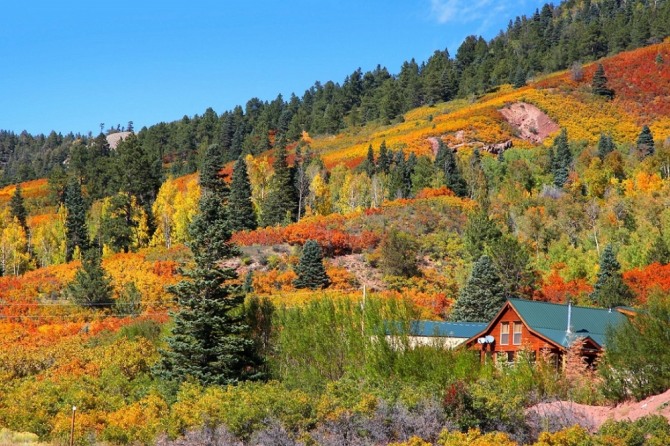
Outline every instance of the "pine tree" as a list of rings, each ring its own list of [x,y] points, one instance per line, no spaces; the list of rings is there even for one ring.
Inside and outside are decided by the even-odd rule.
[[[527,81],[526,77],[526,73],[524,69],[523,68],[519,66],[516,71],[513,82],[514,87],[516,88],[520,88],[526,85]]]
[[[490,219],[486,211],[480,209],[471,214],[468,219],[463,235],[464,246],[471,259],[475,261],[481,257],[485,253],[486,249],[499,239],[502,235],[501,231],[496,225],[494,221]]]
[[[230,214],[230,225],[232,231],[249,230],[257,229],[257,222],[251,198],[252,194],[246,163],[241,156],[236,162],[233,169],[228,206]]]
[[[87,206],[82,195],[79,183],[76,179],[72,179],[68,185],[65,192],[65,206],[67,210],[67,215],[65,223],[66,235],[66,262],[72,261],[76,246],[83,252],[87,250],[89,246],[89,238],[86,223]]]
[[[484,255],[475,263],[471,274],[462,290],[458,299],[454,305],[451,315],[451,319],[455,321],[490,321],[502,307],[505,301],[505,292],[498,273],[493,263],[489,257]]]
[[[367,154],[366,158],[361,165],[361,170],[363,171],[371,178],[374,176],[376,168],[375,165],[374,152],[371,143],[368,148]]]
[[[222,201],[225,197],[225,185],[222,174],[219,172],[223,169],[224,165],[223,155],[218,144],[211,144],[208,147],[204,155],[200,168],[199,182],[202,187],[219,196]]]
[[[389,154],[386,144],[385,139],[380,146],[378,159],[377,164],[377,172],[381,172],[387,174],[389,174],[392,161],[392,155]]]
[[[296,288],[303,288],[318,289],[327,287],[330,283],[330,279],[327,274],[323,262],[323,256],[321,248],[315,240],[307,240],[304,245],[299,263],[294,270],[298,276],[293,283]]]
[[[101,242],[108,246],[115,252],[129,252],[134,240],[135,229],[139,225],[136,218],[136,210],[133,205],[134,199],[125,193],[118,193],[107,200],[100,219],[100,226],[99,231]]]
[[[554,181],[555,187],[563,187],[567,182],[572,162],[572,155],[568,143],[567,129],[563,128],[560,133],[553,142],[553,149],[555,154],[553,166]]]
[[[438,138],[438,149],[435,160],[435,166],[444,173],[445,182],[445,186],[454,192],[458,197],[464,197],[468,195],[467,185],[456,162],[456,158],[453,150],[447,147],[442,140]]]
[[[270,226],[289,223],[294,220],[297,209],[297,200],[291,170],[288,165],[286,150],[283,144],[279,144],[275,152],[275,159],[273,163],[274,174],[271,180],[271,189],[264,204],[262,217],[264,226]]]
[[[115,301],[112,299],[113,289],[111,281],[101,264],[101,260],[99,251],[97,247],[93,247],[82,252],[82,266],[75,274],[74,280],[67,285],[66,292],[70,299],[78,305],[95,309],[104,309],[113,307]]]
[[[21,226],[27,234],[28,233],[27,218],[27,211],[25,207],[24,200],[20,183],[17,185],[13,195],[12,196],[10,202],[10,215],[18,220]]]
[[[611,308],[620,305],[626,305],[630,303],[634,297],[632,291],[624,281],[620,269],[620,265],[616,258],[612,245],[607,245],[601,256],[600,262],[600,266],[593,292],[590,298],[598,305]]]
[[[646,124],[642,129],[638,137],[637,141],[637,145],[638,151],[643,158],[649,156],[653,155],[655,152],[655,145],[653,136],[649,127]]]
[[[204,385],[225,385],[260,377],[258,370],[259,363],[254,341],[251,337],[243,309],[244,295],[227,282],[237,277],[234,270],[220,267],[218,261],[235,256],[236,250],[229,242],[231,233],[226,210],[212,193],[206,193],[201,199],[199,212],[189,229],[192,240],[189,246],[194,256],[195,268],[185,273],[186,279],[168,289],[177,299],[179,309],[173,316],[174,326],[167,340],[168,349],[161,352],[162,356],[155,370],[157,374],[168,380],[181,382],[189,377],[194,378]]]
[[[602,64],[598,64],[598,66],[594,74],[591,85],[593,94],[605,97],[609,99],[613,99],[614,95],[614,91],[608,88],[607,85],[608,80],[605,74],[604,68]]]
[[[670,252],[661,232],[655,239],[647,254],[647,264],[655,263],[659,263],[663,265],[670,263]]]
[[[601,133],[598,143],[597,150],[598,157],[602,160],[610,153],[614,151],[615,147],[612,138],[608,135]]]

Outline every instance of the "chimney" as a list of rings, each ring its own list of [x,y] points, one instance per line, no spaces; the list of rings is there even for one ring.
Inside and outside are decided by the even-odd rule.
[[[569,301],[568,304],[568,311],[567,324],[567,328],[566,332],[568,335],[572,334],[571,320],[572,312],[572,308],[571,301]]]

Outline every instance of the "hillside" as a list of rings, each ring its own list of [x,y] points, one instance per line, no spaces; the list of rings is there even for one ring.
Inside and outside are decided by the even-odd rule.
[[[158,164],[146,144],[159,144],[155,129],[128,135],[112,153],[105,137],[73,143],[66,172],[53,170],[50,177],[0,189],[0,428],[37,434],[41,440],[57,443],[67,441],[71,405],[79,406],[76,433],[79,443],[154,444],[158,435],[168,433],[161,445],[190,431],[189,443],[211,433],[202,426],[227,425],[220,439],[235,437],[250,444],[334,443],[339,438],[384,438],[378,444],[407,441],[415,435],[435,444],[466,444],[479,434],[492,444],[531,444],[542,424],[528,416],[525,409],[547,400],[566,399],[601,405],[668,389],[670,377],[666,372],[637,395],[612,376],[598,375],[586,366],[566,377],[542,361],[497,369],[465,351],[447,352],[434,348],[399,351],[377,340],[379,328],[389,320],[448,319],[456,302],[465,295],[477,265],[485,256],[493,267],[486,278],[503,294],[545,301],[607,307],[625,305],[646,310],[670,301],[670,39],[554,74],[531,76],[524,86],[501,85],[457,99],[413,108],[390,119],[349,126],[331,135],[303,132],[293,142],[272,130],[262,136],[268,140],[235,164],[221,146],[202,143],[200,174],[181,175],[186,161],[168,138]],[[165,378],[160,364],[175,326],[179,311],[199,300],[179,299],[165,288],[189,277],[207,289],[220,273],[234,287],[230,294],[248,299],[227,314],[246,324],[250,340],[262,358],[243,369],[263,377],[256,382],[216,384],[192,378],[176,381]],[[70,286],[93,250],[110,284],[110,305],[77,305]],[[296,288],[305,243],[314,239],[322,250],[329,287]],[[72,195],[81,187],[82,227],[94,249],[72,248],[73,261],[66,263],[75,204]],[[661,440],[670,434],[662,422],[615,425],[616,429],[645,429]],[[601,63],[614,99],[594,94],[591,83]],[[241,195],[251,211],[233,231],[231,222],[243,206],[222,206]],[[209,262],[209,248],[227,254]],[[607,445],[607,425],[595,434]],[[620,282],[604,284],[604,270]],[[235,181],[243,168],[249,181]],[[667,334],[667,323],[651,327]],[[226,196],[210,209],[202,206]],[[665,349],[653,355],[664,361]],[[227,174],[227,188],[218,174]]]

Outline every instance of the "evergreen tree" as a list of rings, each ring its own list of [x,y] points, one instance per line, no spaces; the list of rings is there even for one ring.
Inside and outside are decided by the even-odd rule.
[[[202,187],[218,195],[222,202],[225,197],[225,185],[222,174],[220,172],[224,166],[223,154],[218,144],[210,144],[205,152],[200,168],[199,182]]]
[[[448,148],[440,138],[438,138],[438,149],[435,160],[435,166],[444,173],[445,182],[445,186],[454,192],[458,197],[464,197],[468,195],[467,185],[456,162],[456,158],[452,149]]]
[[[513,82],[513,84],[515,88],[520,88],[526,85],[527,84],[526,73],[524,69],[520,66],[516,70]]]
[[[481,257],[486,252],[486,248],[490,246],[500,238],[502,234],[495,222],[491,220],[485,210],[480,209],[470,215],[463,233],[464,246],[471,259],[475,261]]]
[[[609,99],[613,99],[614,95],[614,91],[608,88],[607,85],[608,80],[605,74],[604,68],[602,64],[598,64],[598,66],[594,74],[591,85],[593,94],[605,97]]]
[[[380,146],[378,159],[377,164],[377,172],[381,172],[387,174],[389,174],[392,161],[392,156],[389,152],[387,148],[385,140],[383,140]]]
[[[10,201],[10,215],[18,220],[20,224],[26,233],[28,233],[27,218],[27,211],[25,207],[24,200],[20,183],[16,185],[16,187]]]
[[[112,297],[113,292],[113,288],[111,280],[102,266],[99,251],[96,246],[82,252],[82,266],[75,274],[74,280],[67,285],[66,292],[70,299],[78,305],[95,309],[101,309],[110,308],[114,305],[114,301]]]
[[[572,162],[572,155],[568,143],[567,129],[563,128],[560,133],[553,142],[554,157],[552,170],[554,175],[554,183],[556,187],[563,187],[567,182]]]
[[[232,231],[249,230],[256,229],[257,225],[256,218],[251,199],[252,193],[246,163],[241,156],[236,162],[233,169],[228,206],[230,214],[230,225]]]
[[[162,356],[156,368],[157,374],[171,381],[181,382],[189,377],[194,378],[204,385],[228,385],[242,380],[259,378],[258,361],[254,342],[250,335],[243,308],[244,295],[227,282],[236,277],[235,270],[220,267],[218,261],[235,256],[236,250],[229,242],[231,234],[226,211],[214,194],[206,193],[201,199],[200,210],[189,229],[192,241],[189,245],[194,255],[195,268],[185,273],[186,279],[167,289],[177,298],[179,309],[173,316],[174,326],[167,340],[168,349],[161,352]]]
[[[453,308],[451,315],[452,321],[490,321],[502,307],[505,301],[505,293],[504,288],[500,280],[499,274],[490,258],[485,255],[477,260],[469,277],[466,284],[461,291],[460,295]]]
[[[295,267],[295,271],[298,276],[293,283],[296,288],[303,288],[318,289],[327,287],[330,283],[330,279],[327,274],[323,262],[323,256],[321,248],[315,240],[307,240],[304,245],[300,259],[299,264]]]
[[[274,173],[271,182],[271,189],[264,204],[262,217],[264,226],[271,226],[281,224],[285,224],[293,221],[297,210],[297,200],[291,170],[288,165],[286,150],[283,144],[279,144],[275,151],[275,159],[273,163]]]
[[[102,243],[107,245],[115,252],[129,252],[134,240],[134,231],[138,224],[133,207],[133,200],[127,193],[118,193],[109,199],[108,207],[103,211],[100,221],[100,238]]]
[[[76,179],[72,179],[68,185],[65,192],[65,206],[67,210],[67,215],[65,223],[66,237],[66,262],[72,261],[76,246],[78,247],[82,253],[87,250],[89,246],[89,238],[86,223],[87,206],[82,194],[79,183]]]
[[[598,157],[603,161],[607,155],[615,150],[615,146],[612,138],[608,135],[601,133],[598,143],[597,150]]]
[[[505,235],[494,238],[490,243],[487,250],[496,269],[499,273],[502,285],[506,295],[509,296],[532,298],[537,278],[536,272],[532,269],[530,256],[527,248],[514,236]]]
[[[655,145],[653,136],[649,127],[646,124],[642,129],[638,137],[637,141],[637,145],[638,151],[643,158],[649,156],[653,155],[655,152]]]
[[[118,190],[135,197],[140,205],[149,210],[161,185],[162,164],[157,153],[151,153],[135,134],[131,134],[117,146],[115,159],[117,171]]]
[[[598,305],[611,308],[620,305],[626,305],[630,303],[634,297],[632,292],[628,286],[623,280],[620,270],[620,265],[616,258],[612,245],[607,245],[601,256],[600,262],[600,266],[593,292],[590,298]]]
[[[670,263],[670,252],[661,232],[655,239],[647,254],[647,264],[655,263],[659,263],[663,265]]]
[[[375,175],[375,165],[374,152],[371,143],[368,148],[367,154],[366,158],[361,165],[361,170],[363,171],[371,178]]]

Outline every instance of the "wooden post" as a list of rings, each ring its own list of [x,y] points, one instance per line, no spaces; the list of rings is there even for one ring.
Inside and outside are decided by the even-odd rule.
[[[76,406],[72,406],[72,413],[71,424],[70,439],[69,446],[73,446],[74,444],[74,434],[75,420]]]

